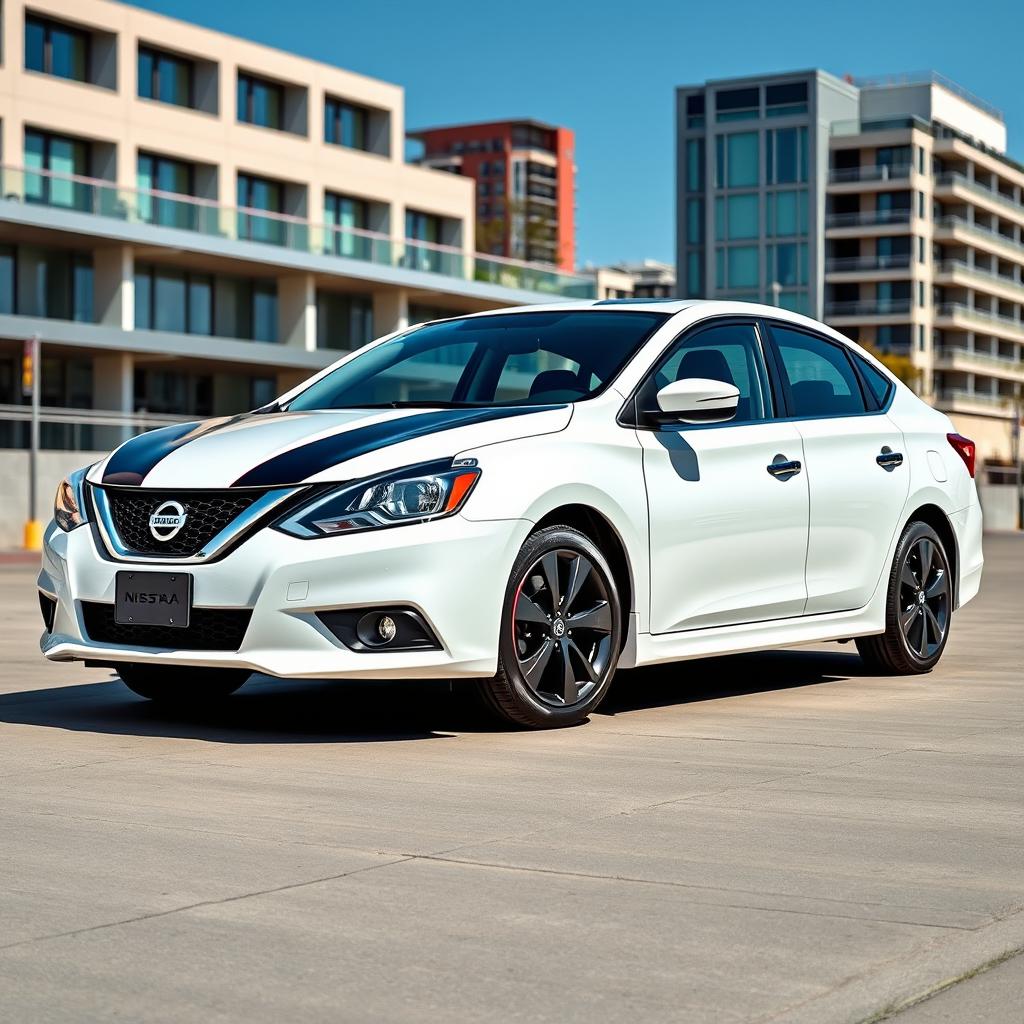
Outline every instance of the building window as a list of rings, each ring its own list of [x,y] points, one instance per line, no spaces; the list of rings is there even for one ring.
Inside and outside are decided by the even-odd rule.
[[[705,160],[705,144],[703,139],[691,139],[686,142],[686,187],[688,192],[703,192],[705,187],[705,176],[704,172]]]
[[[760,237],[759,218],[759,201],[756,193],[724,197],[716,197],[715,204],[716,240],[721,241],[750,239]]]
[[[237,121],[280,130],[283,129],[284,89],[281,85],[239,71],[237,82]]]
[[[154,195],[153,193],[169,193],[190,196],[194,194],[194,168],[192,164],[170,158],[147,153],[139,153],[137,160],[137,185],[140,191],[137,200],[137,212],[142,220],[160,225],[194,229],[196,205],[185,201],[177,201],[167,195]]]
[[[213,411],[213,375],[158,370],[139,368],[134,372],[134,404],[136,412],[146,412],[210,417]]]
[[[687,298],[699,298],[704,296],[703,264],[704,260],[704,250],[690,250],[687,255]]]
[[[704,241],[704,201],[696,198],[691,198],[686,200],[686,236],[688,245],[701,245]]]
[[[757,131],[716,136],[716,187],[739,188],[759,185],[759,139]]]
[[[807,285],[809,276],[808,267],[808,247],[806,243],[785,243],[766,246],[767,282],[769,286],[776,284],[783,286]]]
[[[800,82],[771,85],[766,86],[766,117],[772,117],[789,116],[808,113],[808,86],[806,81]]]
[[[29,15],[25,21],[25,69],[32,70],[64,78],[84,82],[88,81],[90,41],[88,33],[56,21]]]
[[[760,283],[759,262],[759,255],[757,246],[734,246],[724,250],[726,257],[725,261],[726,277],[725,284],[719,283],[719,287],[725,287],[731,290],[743,288],[757,289]]]
[[[81,210],[91,210],[94,188],[90,183],[72,180],[89,174],[89,143],[67,137],[26,128],[24,140],[24,162],[26,170],[24,185],[26,201]],[[44,173],[30,173],[37,170]]]
[[[806,190],[787,190],[789,191],[771,192],[766,196],[766,233],[769,237],[799,235],[805,235],[808,231],[808,194]]]
[[[238,216],[238,232],[239,238],[282,245],[286,240],[286,225],[280,216],[283,211],[284,186],[279,182],[239,172],[237,183],[237,202],[240,209]],[[261,210],[277,216],[262,216],[247,211]]]
[[[194,65],[192,61],[149,47],[140,45],[138,53],[138,96],[143,98],[186,107],[194,107]]]
[[[715,96],[716,108],[716,120],[720,122],[756,118],[760,116],[760,88],[755,86],[736,89],[722,90],[717,91]]]
[[[372,259],[373,238],[356,233],[368,229],[368,204],[363,200],[327,191],[325,195],[325,222],[328,228],[327,251],[333,254],[358,259]]]
[[[317,292],[317,348],[339,350],[354,349],[373,341],[373,301],[371,295],[321,291]]]
[[[68,250],[22,245],[0,247],[0,312],[89,323],[94,322],[93,292],[94,288],[92,258],[89,254]]]
[[[368,149],[368,128],[369,112],[366,108],[328,96],[325,101],[324,142],[364,151]]]
[[[800,183],[808,181],[808,129],[803,127],[772,129],[766,133],[766,176],[769,184],[779,184]]]
[[[705,95],[702,93],[693,95],[687,96],[686,101],[686,127],[689,129],[705,127]]]

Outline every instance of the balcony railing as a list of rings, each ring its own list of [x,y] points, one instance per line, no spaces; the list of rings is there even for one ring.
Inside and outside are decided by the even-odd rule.
[[[956,404],[964,403],[987,407],[994,410],[1001,411],[1008,415],[1012,415],[1014,399],[1010,396],[960,389],[942,388],[938,396],[940,405],[949,403]]]
[[[1024,334],[1024,321],[1013,317],[959,303],[943,303],[937,307],[936,314],[941,317],[952,317],[959,316],[1013,329],[1017,333]]]
[[[143,413],[124,413],[112,411],[43,406],[40,411],[40,432],[41,448],[49,450],[90,451],[109,451],[131,437],[157,427],[187,421],[188,417]],[[0,449],[23,449],[29,446],[31,410],[28,405],[0,404]]]
[[[1016,250],[1024,258],[1024,244],[998,231],[968,221],[961,217],[955,216],[946,216],[936,221],[936,226],[953,230],[960,230],[973,235],[990,244],[998,243]]]
[[[937,177],[935,183],[937,187],[960,187],[972,192],[978,196],[1001,205],[1018,218],[1024,217],[1024,204],[1005,194],[968,178],[964,175],[956,172],[947,172]]]
[[[829,183],[836,184],[859,182],[899,181],[909,179],[913,167],[909,164],[895,165],[887,165],[883,164],[844,168],[832,168],[829,173]]]
[[[960,260],[947,259],[941,262],[938,267],[938,272],[947,274],[960,273],[979,280],[987,284],[998,284],[1010,289],[1016,289],[1020,291],[1022,301],[1024,301],[1024,280],[1019,281],[1006,275],[974,266]]]
[[[851,136],[879,132],[917,128],[930,134],[932,130],[929,122],[914,116],[902,116],[900,117],[868,119],[864,120],[857,119],[832,122],[830,126],[830,134],[834,136]]]
[[[295,216],[257,209],[226,206],[207,199],[166,192],[121,187],[103,180],[7,166],[0,167],[0,196],[4,200],[39,205],[134,223],[190,231],[207,236],[276,246],[299,252],[364,261],[378,265],[414,269],[453,278],[498,284],[504,287],[580,299],[594,298],[597,291],[592,277],[560,271],[552,267],[468,252],[460,248],[413,239],[398,240],[382,233],[328,224],[317,224]]]
[[[860,211],[828,214],[826,220],[826,227],[832,228],[909,223],[911,216],[911,211],[908,207],[899,209]]]
[[[1016,359],[1004,356],[999,356],[985,352],[953,346],[941,346],[936,351],[936,356],[940,363],[949,364],[960,362],[982,366],[995,372],[1011,373],[1024,375],[1024,360]]]
[[[879,255],[868,257],[831,257],[826,262],[826,272],[831,273],[866,271],[882,271],[908,268],[911,264],[911,254]]]
[[[909,313],[912,307],[912,300],[908,298],[886,299],[863,300],[832,302],[826,304],[826,317],[875,316],[882,316],[904,314]]]

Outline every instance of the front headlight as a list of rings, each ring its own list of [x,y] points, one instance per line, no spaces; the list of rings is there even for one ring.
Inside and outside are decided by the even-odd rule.
[[[276,529],[304,539],[439,519],[456,513],[465,502],[480,475],[477,467],[452,467],[450,462],[408,468],[385,476],[342,486],[300,508],[275,525]]]
[[[54,519],[62,531],[69,532],[87,522],[84,504],[83,489],[85,477],[90,467],[86,467],[70,473],[59,485],[56,493],[54,505]]]

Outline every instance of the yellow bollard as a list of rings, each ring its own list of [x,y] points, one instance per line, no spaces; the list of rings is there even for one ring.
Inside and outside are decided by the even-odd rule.
[[[23,537],[25,550],[36,552],[41,551],[42,547],[43,529],[43,525],[41,521],[37,520],[29,520],[25,522]]]

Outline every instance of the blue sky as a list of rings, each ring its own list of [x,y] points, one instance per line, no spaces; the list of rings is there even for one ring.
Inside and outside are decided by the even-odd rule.
[[[1024,59],[1024,1],[1008,0],[862,0],[854,4],[828,0],[677,0],[649,0],[636,4],[598,0],[518,0],[488,5],[477,0],[289,0],[260,3],[246,0],[137,0],[138,5],[401,84],[406,90],[407,127],[504,117],[532,117],[573,127],[578,141],[578,260],[601,263],[646,257],[673,260],[674,194],[673,90],[675,86],[711,78],[820,66],[838,75],[866,76],[934,68],[1001,109],[1007,119],[1011,155],[1024,159],[1024,89],[1019,69]]]

